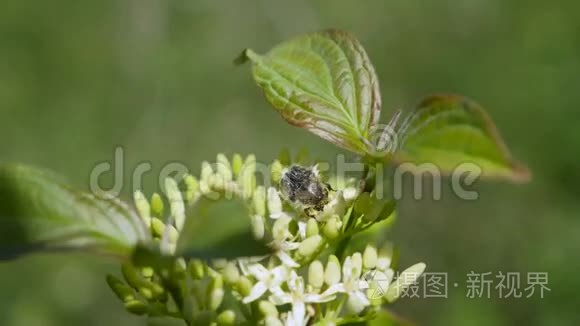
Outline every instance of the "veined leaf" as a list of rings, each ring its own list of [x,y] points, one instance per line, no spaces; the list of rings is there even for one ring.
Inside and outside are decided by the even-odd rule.
[[[137,243],[148,241],[149,236],[144,225],[138,216],[126,205],[115,199],[100,198],[91,194],[76,190],[64,184],[53,173],[22,165],[0,165],[0,260],[13,258],[27,253],[39,251],[84,251],[123,257],[128,257]]]
[[[253,76],[258,85],[262,88],[267,99],[274,107],[290,124],[306,129],[328,141],[356,153],[363,154],[368,152],[370,134],[377,123],[380,115],[381,103],[378,81],[373,67],[364,49],[357,39],[345,32],[333,29],[302,36],[276,46],[265,55],[259,55],[248,49],[243,52],[240,62],[250,59],[253,63]]]
[[[261,241],[256,240],[252,232],[251,222],[248,208],[241,200],[211,200],[202,196],[188,212],[186,222],[178,242],[177,256],[208,258],[233,258],[264,255],[272,251]]]
[[[436,95],[427,98],[421,102],[413,114],[408,117],[402,124],[398,132],[400,143],[400,149],[395,155],[395,160],[399,162],[408,162],[418,165],[426,163],[431,163],[437,166],[442,174],[451,174],[461,163],[471,163],[477,165],[481,170],[483,177],[505,178],[514,181],[527,181],[530,177],[529,170],[523,165],[514,160],[501,138],[493,122],[481,106],[461,96],[449,95]]]

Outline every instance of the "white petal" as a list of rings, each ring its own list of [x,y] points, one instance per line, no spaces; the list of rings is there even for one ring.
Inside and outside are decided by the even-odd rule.
[[[294,261],[287,253],[283,251],[279,251],[277,254],[277,256],[281,261],[283,264],[291,268],[295,268],[299,267],[299,264]]]
[[[343,281],[346,281],[351,279],[353,270],[353,266],[350,257],[346,257],[344,262],[343,264],[342,273]]]
[[[294,302],[293,305],[292,312],[293,318],[297,326],[298,325],[304,325],[305,313],[305,304],[302,302]]]
[[[261,297],[265,292],[266,292],[267,288],[266,284],[262,282],[259,282],[254,285],[249,295],[243,299],[243,303],[249,303],[254,301]]]
[[[267,279],[269,277],[270,273],[265,267],[260,264],[254,264],[247,267],[250,274],[260,281]]]
[[[298,232],[302,240],[306,238],[306,228],[307,224],[306,222],[301,220],[302,221],[298,221]]]
[[[287,279],[288,275],[288,271],[285,266],[279,266],[271,270],[271,272],[273,277],[270,284],[270,288],[276,287],[278,286]]]
[[[320,295],[323,296],[330,296],[339,293],[345,293],[347,292],[345,288],[343,283],[338,283],[331,286]]]
[[[365,306],[371,305],[370,304],[370,302],[367,297],[366,294],[360,291],[357,291],[352,294],[353,295]]]
[[[304,302],[311,303],[319,303],[328,302],[333,300],[337,297],[334,295],[327,295],[323,294],[308,294],[304,295],[303,300],[304,298]]]
[[[292,296],[289,294],[284,292],[280,287],[278,287],[271,289],[272,294],[269,298],[269,299],[273,304],[277,305],[281,305],[286,304],[292,302]]]

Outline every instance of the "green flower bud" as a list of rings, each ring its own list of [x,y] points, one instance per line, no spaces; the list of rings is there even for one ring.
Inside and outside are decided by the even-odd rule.
[[[354,209],[355,214],[358,216],[365,214],[371,209],[372,204],[372,200],[370,194],[366,192],[364,192],[360,194],[355,202]]]
[[[224,297],[223,280],[220,276],[217,278],[213,279],[209,287],[209,293],[207,300],[210,310],[214,311],[218,309],[222,302]]]
[[[178,240],[179,236],[179,232],[178,231],[174,226],[170,225],[166,226],[166,231],[164,232],[168,232],[168,239],[171,244],[176,244]]]
[[[360,278],[360,277],[362,273],[362,256],[359,252],[355,252],[351,257],[352,264],[353,270],[353,277],[356,278]]]
[[[337,215],[335,215],[327,221],[325,225],[324,224],[323,232],[326,237],[332,240],[332,239],[336,239],[340,234],[342,223]]]
[[[245,276],[241,276],[238,281],[236,285],[237,291],[244,297],[249,295],[251,291],[253,285],[251,281],[246,277]]]
[[[238,184],[240,185],[242,192],[242,197],[245,199],[250,199],[256,186],[256,178],[255,174],[256,170],[256,159],[254,155],[248,155],[245,161],[239,176],[238,179]]]
[[[147,313],[149,309],[147,303],[141,301],[136,299],[125,302],[125,307],[127,311],[133,314],[138,315],[142,315]]]
[[[330,255],[327,264],[324,275],[325,281],[328,286],[331,286],[340,282],[341,276],[341,267],[340,262],[336,256],[334,255]]]
[[[205,275],[205,266],[201,260],[195,259],[194,260],[190,260],[188,265],[187,268],[192,278],[197,280],[202,279]]]
[[[271,165],[271,175],[272,181],[274,184],[278,184],[280,182],[283,172],[284,167],[283,166],[278,160],[275,160]]]
[[[321,289],[324,283],[324,268],[321,262],[317,260],[315,260],[310,264],[308,272],[308,281],[310,285],[316,289]]]
[[[241,169],[242,171],[243,163],[244,165],[243,159],[240,154],[237,153],[233,155],[232,162],[232,169],[235,177],[237,178],[239,176]]]
[[[160,195],[156,193],[155,192],[152,196],[151,201],[151,210],[154,215],[158,217],[162,217],[163,216],[164,206],[163,201]]]
[[[235,324],[236,322],[236,316],[233,310],[225,310],[218,315],[216,319],[218,326],[230,326]]]
[[[166,225],[160,219],[153,217],[151,220],[151,229],[154,236],[158,237],[162,237],[165,231]]]
[[[240,273],[235,263],[233,262],[228,262],[227,264],[222,271],[222,274],[224,278],[224,281],[229,284],[235,284],[238,280],[240,276]]]
[[[191,175],[187,175],[184,179],[185,184],[187,189],[186,192],[186,199],[188,203],[192,202],[198,197],[200,189],[200,186],[198,181],[195,177]]]
[[[276,317],[270,316],[266,318],[265,317],[264,324],[266,326],[284,326],[284,324]]]
[[[401,273],[395,282],[390,285],[385,296],[386,300],[390,303],[395,301],[412,285],[417,281],[424,271],[427,266],[422,262],[414,265],[408,268]]]
[[[202,181],[208,185],[211,185],[211,179],[214,172],[209,162],[205,161],[203,161],[201,166],[200,181]]]
[[[251,218],[251,222],[252,230],[254,237],[259,240],[263,238],[264,237],[265,229],[265,224],[264,219],[265,218],[260,215],[253,215]]]
[[[147,227],[150,228],[151,224],[151,209],[150,205],[148,201],[141,191],[137,190],[134,194],[134,202],[137,210],[140,216]]]
[[[106,278],[107,283],[111,289],[120,300],[124,302],[130,301],[135,299],[134,291],[131,287],[127,285],[119,279],[114,276],[109,274]]]
[[[376,266],[378,258],[376,248],[373,247],[369,245],[368,244],[364,251],[363,256],[363,267],[368,270],[369,269],[374,269]]]
[[[278,161],[284,166],[289,166],[292,164],[291,155],[288,149],[282,149],[278,155]]]
[[[232,168],[228,159],[225,155],[221,153],[217,155],[216,164],[217,162],[217,173],[222,176],[222,177],[225,182],[229,182],[233,179],[233,175]]]
[[[275,240],[280,241],[284,240],[290,236],[291,236],[289,229],[289,225],[292,220],[293,219],[287,216],[285,216],[276,220],[273,225],[272,230],[272,235]]]
[[[376,264],[377,269],[384,271],[385,271],[391,266],[393,254],[393,248],[390,244],[381,249],[378,255],[377,266]]]
[[[185,222],[185,209],[183,199],[181,193],[175,180],[171,178],[167,178],[165,181],[165,186],[170,206],[171,215],[174,219],[175,225],[178,230],[182,229]]]
[[[132,287],[136,289],[138,289],[143,286],[144,280],[138,272],[135,267],[128,263],[123,263],[121,267],[122,274],[126,282]]]
[[[319,230],[317,221],[316,220],[311,218],[312,219],[308,219],[306,227],[306,236],[307,238],[319,234]]]
[[[262,186],[258,186],[255,190],[253,194],[252,200],[253,208],[255,213],[261,216],[266,216],[266,191],[264,187]]]
[[[275,305],[269,301],[263,300],[258,303],[259,311],[261,312],[262,316],[267,317],[271,316],[272,317],[278,317],[279,314],[277,309]]]
[[[313,255],[324,245],[324,241],[322,237],[319,235],[314,235],[314,236],[307,238],[301,242],[298,248],[298,254],[303,257],[305,258],[309,258]]]
[[[142,267],[141,270],[141,275],[147,279],[151,279],[154,275],[154,269],[151,267]]]
[[[273,187],[269,187],[267,193],[267,203],[268,213],[272,216],[276,216],[277,218],[281,212],[282,214],[282,202],[277,190]]]

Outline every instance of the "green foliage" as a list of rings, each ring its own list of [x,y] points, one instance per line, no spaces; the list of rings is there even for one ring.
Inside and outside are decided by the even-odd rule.
[[[322,32],[305,35],[283,43],[275,47],[264,56],[259,55],[250,50],[245,50],[239,63],[248,59],[253,62],[253,74],[256,81],[263,90],[267,99],[289,124],[303,128],[339,146],[359,154],[364,154],[370,150],[365,141],[370,135],[371,130],[376,124],[380,115],[381,103],[378,81],[373,67],[364,49],[357,39],[348,33],[340,30],[327,30]]]
[[[57,251],[64,250],[83,251],[122,257],[128,257],[136,244],[149,239],[146,229],[137,215],[125,204],[117,200],[97,196],[74,189],[64,183],[52,173],[23,165],[1,165],[0,170],[0,240],[0,258],[5,259],[36,251]]]
[[[526,167],[514,160],[501,138],[493,122],[481,106],[461,96],[449,95],[437,95],[424,99],[417,108],[402,124],[398,133],[401,148],[396,154],[396,160],[403,162],[411,162],[417,165],[427,163],[435,164],[441,171],[449,173],[460,164],[466,162],[475,164],[482,169],[482,176],[500,178],[504,178],[515,181],[525,181],[529,179],[530,174]]]

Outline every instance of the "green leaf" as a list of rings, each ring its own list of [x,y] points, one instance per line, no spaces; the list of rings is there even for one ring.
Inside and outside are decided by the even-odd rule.
[[[127,257],[138,242],[147,241],[149,237],[144,225],[136,214],[119,200],[100,198],[94,195],[76,190],[64,184],[60,179],[50,172],[22,165],[0,165],[0,260],[14,258],[27,253],[45,251],[84,251],[123,257]]]
[[[267,99],[282,116],[291,124],[308,130],[324,139],[355,153],[364,154],[370,151],[369,144],[370,135],[379,118],[381,106],[379,86],[375,71],[363,47],[352,35],[343,31],[331,29],[298,37],[275,47],[262,57],[251,50],[245,50],[238,61],[242,62],[249,59],[253,62],[253,76],[258,85],[262,88]]]
[[[188,213],[188,217],[178,243],[177,256],[208,258],[231,258],[264,255],[272,252],[263,242],[256,240],[253,235],[249,209],[241,200],[212,200],[202,197],[196,203]]]
[[[436,165],[442,174],[451,174],[460,164],[467,163],[476,164],[481,170],[481,176],[485,177],[500,178],[522,182],[529,180],[530,172],[525,166],[515,161],[500,136],[493,122],[481,106],[463,97],[454,95],[434,95],[423,100],[412,115],[403,122],[398,132],[400,147],[399,151],[395,153],[394,160],[400,163],[409,162],[418,165],[429,163]],[[469,164],[462,167],[469,170]]]

